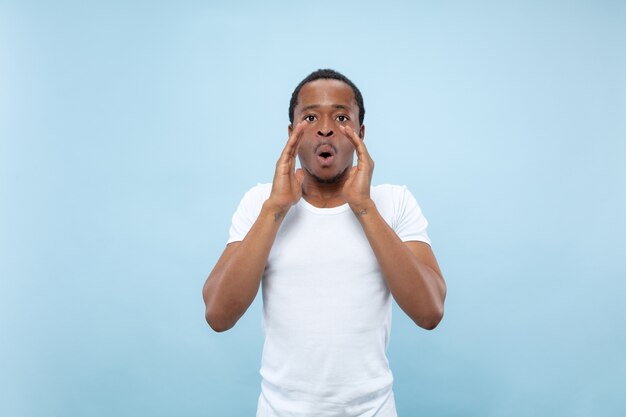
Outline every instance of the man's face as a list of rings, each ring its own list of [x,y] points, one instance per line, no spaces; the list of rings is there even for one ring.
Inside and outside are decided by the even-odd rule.
[[[341,81],[332,79],[320,79],[305,84],[299,92],[297,105],[294,110],[294,126],[302,120],[306,121],[300,145],[298,151],[298,155],[302,168],[320,182],[327,183],[333,183],[339,180],[346,170],[351,167],[353,163],[354,147],[350,141],[339,129],[340,125],[351,127],[363,138],[364,127],[359,125],[359,109],[354,98],[354,93],[350,86]],[[293,130],[290,125],[289,134]]]

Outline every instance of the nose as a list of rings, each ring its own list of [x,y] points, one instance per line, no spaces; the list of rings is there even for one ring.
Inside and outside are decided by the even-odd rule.
[[[329,119],[328,117],[322,117],[319,124],[318,125],[318,130],[317,135],[321,137],[329,137],[333,136],[334,133],[332,129],[332,123]]]
[[[318,129],[317,135],[323,137],[329,137],[333,135],[335,133],[329,128],[323,128],[319,130]]]

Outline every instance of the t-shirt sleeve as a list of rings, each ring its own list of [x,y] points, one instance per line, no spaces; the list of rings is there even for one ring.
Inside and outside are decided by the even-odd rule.
[[[415,198],[406,186],[401,187],[401,194],[400,203],[397,212],[395,231],[403,242],[412,241],[421,241],[430,245],[431,241],[427,233],[428,221],[424,216]]]
[[[259,184],[248,191],[241,200],[238,207],[233,216],[229,232],[229,237],[227,243],[242,241],[245,237],[258,217],[264,202],[267,198],[267,188],[265,184]]]

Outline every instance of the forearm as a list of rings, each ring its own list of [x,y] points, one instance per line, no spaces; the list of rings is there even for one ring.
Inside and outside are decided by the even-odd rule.
[[[372,200],[353,208],[373,250],[387,284],[395,300],[405,313],[419,326],[428,329],[436,327],[443,315],[443,308],[446,291],[445,283],[439,272],[419,259],[412,253],[410,248],[403,242],[381,216]]]
[[[285,213],[285,212],[272,207],[265,202],[257,219],[244,239],[226,260],[218,262],[209,276],[203,292],[206,305],[206,318],[213,329],[221,331],[231,328],[245,312],[253,301],[258,291],[268,256]]]

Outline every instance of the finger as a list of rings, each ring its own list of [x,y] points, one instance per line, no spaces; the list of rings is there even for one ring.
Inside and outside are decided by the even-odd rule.
[[[357,134],[351,127],[347,126],[340,126],[343,132],[353,144],[357,152],[357,156],[359,160],[369,160],[371,159],[363,140]]]
[[[306,121],[302,121],[297,124],[293,130],[281,155],[280,161],[285,161],[289,159],[294,158],[297,152],[298,146],[302,137],[303,130],[306,123]]]
[[[304,127],[306,126],[307,121],[300,121],[296,126],[292,132],[292,136],[294,137],[294,141],[293,141],[289,151],[290,156],[294,158],[297,153],[298,147],[300,143],[303,136],[304,131]]]
[[[302,130],[302,123],[298,123],[292,131],[284,148],[279,159],[279,163],[286,163],[295,156],[295,151],[296,153],[298,143],[301,136]]]

